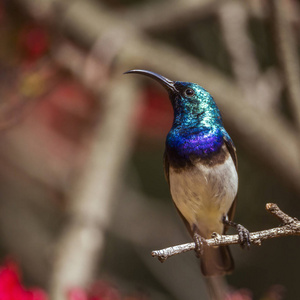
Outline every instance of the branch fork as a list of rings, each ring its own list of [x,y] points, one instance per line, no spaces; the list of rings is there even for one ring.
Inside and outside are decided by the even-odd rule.
[[[277,227],[265,230],[250,233],[250,243],[260,246],[263,240],[284,236],[288,236],[291,235],[296,236],[300,236],[300,222],[298,219],[291,217],[282,211],[276,204],[272,203],[266,203],[266,210],[280,220],[281,225]],[[152,251],[151,255],[158,258],[160,262],[163,262],[169,258],[169,257],[189,251],[194,250],[196,246],[194,242],[193,242],[165,248],[160,250],[156,250]],[[239,239],[238,235],[221,235],[217,233],[213,233],[211,239],[204,239],[203,241],[206,245],[211,247],[218,246],[222,246],[235,244],[239,244]]]

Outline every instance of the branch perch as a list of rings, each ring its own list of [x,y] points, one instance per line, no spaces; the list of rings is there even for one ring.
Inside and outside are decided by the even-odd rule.
[[[269,239],[284,236],[296,235],[300,235],[300,222],[297,218],[293,218],[281,211],[277,205],[273,203],[266,203],[266,210],[270,213],[276,217],[282,222],[282,226],[279,226],[271,229],[254,232],[250,234],[250,242],[257,245],[261,245],[261,241]],[[151,253],[153,257],[157,257],[159,261],[163,262],[172,256],[186,252],[195,249],[195,243],[191,242],[193,243],[188,243],[174,246],[159,250],[155,250]],[[214,233],[211,239],[206,239],[205,242],[208,246],[223,246],[227,245],[238,244],[239,240],[238,235],[221,235]]]

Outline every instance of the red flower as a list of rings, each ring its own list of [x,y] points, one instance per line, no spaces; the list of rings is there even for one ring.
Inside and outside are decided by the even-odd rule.
[[[0,266],[0,300],[48,300],[48,296],[43,290],[36,288],[27,289],[21,284],[19,272],[17,265],[14,262],[10,261],[3,265],[5,266]],[[122,297],[120,292],[108,282],[101,280],[97,281],[86,290],[81,288],[76,287],[71,289],[66,296],[66,300],[113,300],[132,299],[139,300],[146,299],[141,297],[123,298]]]
[[[43,290],[37,289],[27,289],[21,284],[20,279],[18,272],[18,268],[16,264],[12,262],[9,262],[0,268],[0,300],[47,300],[47,295]]]
[[[26,56],[26,58],[30,60],[30,61],[35,60],[39,58],[43,55],[45,54],[49,47],[49,39],[48,32],[42,27],[36,24],[26,24],[21,30],[19,38],[19,42],[22,50],[23,50]]]

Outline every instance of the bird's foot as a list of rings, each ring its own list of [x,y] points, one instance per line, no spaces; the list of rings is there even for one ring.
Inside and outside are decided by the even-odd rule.
[[[238,230],[239,243],[242,249],[244,249],[246,245],[248,250],[250,247],[250,232],[245,227],[240,224],[230,221],[228,219],[225,215],[222,220],[224,225],[230,226],[236,228],[237,232]]]
[[[250,247],[250,232],[245,227],[240,224],[236,224],[236,228],[238,232],[240,246],[244,249],[246,245],[248,250]]]
[[[197,233],[194,233],[193,239],[195,243],[195,249],[196,255],[199,259],[203,254],[204,250],[205,239]]]

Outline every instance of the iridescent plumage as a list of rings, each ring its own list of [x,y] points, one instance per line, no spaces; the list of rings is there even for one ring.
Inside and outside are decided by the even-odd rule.
[[[166,143],[166,151],[170,154],[170,158],[173,163],[176,163],[180,166],[186,165],[189,161],[191,156],[194,157],[196,156],[205,160],[211,159],[214,154],[219,152],[224,142],[224,136],[227,142],[232,143],[231,139],[223,126],[221,114],[212,97],[205,89],[194,83],[176,82],[174,84],[179,93],[170,98],[174,109],[174,119],[172,127],[167,136]],[[189,88],[194,90],[194,95],[189,97],[184,96],[184,90]]]
[[[226,231],[222,220],[225,217],[232,220],[235,208],[235,201],[238,185],[236,152],[232,141],[225,129],[224,129],[220,112],[211,95],[203,88],[195,83],[172,81],[158,74],[144,70],[131,70],[126,73],[136,73],[148,76],[158,81],[168,90],[174,113],[174,119],[172,127],[167,136],[164,160],[164,167],[166,178],[170,187],[172,198],[179,213],[183,219],[190,233],[197,245],[199,237],[210,238],[213,231],[221,234]],[[228,247],[210,248],[206,246],[203,252],[199,251],[201,258],[201,268],[204,275],[209,276],[221,275],[231,272],[233,268],[233,261]]]

